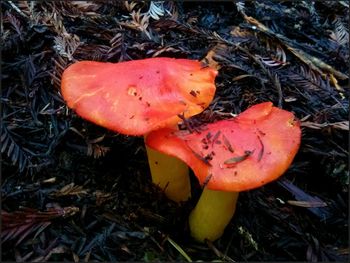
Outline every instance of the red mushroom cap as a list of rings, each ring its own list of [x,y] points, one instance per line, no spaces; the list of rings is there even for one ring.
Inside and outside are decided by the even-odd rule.
[[[256,188],[276,179],[286,171],[296,154],[300,144],[301,136],[300,125],[292,113],[273,106],[271,102],[265,102],[251,107],[236,117],[228,120],[219,121],[206,125],[201,133],[190,133],[186,131],[175,131],[169,128],[151,132],[146,139],[146,144],[150,147],[169,155],[175,156],[185,162],[190,166],[201,183],[211,190],[232,191],[242,191]]]
[[[176,124],[180,119],[177,114],[183,114],[187,118],[203,111],[211,102],[215,93],[215,78],[218,72],[210,67],[205,67],[198,61],[183,59],[161,58],[151,58],[149,59],[139,60],[117,63],[109,63],[89,61],[83,61],[75,63],[68,67],[62,75],[61,88],[62,94],[69,107],[73,109],[82,117],[106,128],[128,135],[142,135],[159,128]]]

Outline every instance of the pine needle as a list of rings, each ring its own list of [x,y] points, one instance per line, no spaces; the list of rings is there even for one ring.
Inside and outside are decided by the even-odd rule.
[[[168,237],[166,239],[180,254],[189,262],[193,262],[192,260],[187,254],[175,241]]]

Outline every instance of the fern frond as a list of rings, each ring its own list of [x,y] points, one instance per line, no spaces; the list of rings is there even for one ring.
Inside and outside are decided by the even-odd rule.
[[[1,211],[2,226],[1,239],[2,243],[11,240],[17,240],[16,245],[22,242],[27,236],[36,231],[41,231],[49,225],[51,224],[50,220],[60,217],[65,217],[73,215],[80,210],[75,207],[70,207],[60,208],[62,207],[49,208],[46,212],[42,212],[35,209],[21,207],[20,210],[9,213],[9,212],[2,210]]]
[[[97,159],[104,156],[110,149],[110,147],[106,147],[98,144],[99,142],[103,141],[104,137],[104,135],[95,139],[87,141],[88,147],[87,154],[88,156],[92,156],[96,159]]]
[[[329,85],[329,81],[328,83],[324,80],[322,79],[321,75],[311,69],[307,69],[303,66],[299,66],[301,67],[299,69],[288,74],[288,78],[292,81],[294,82],[294,84],[300,87],[311,90],[323,90],[328,89]]]
[[[236,7],[238,12],[244,12],[245,10],[245,2],[241,1],[236,1],[235,4]]]
[[[50,195],[55,197],[70,196],[74,196],[74,195],[78,196],[87,194],[87,190],[84,189],[83,186],[77,185],[73,184],[75,183],[71,183],[67,185],[66,185],[59,190],[55,191],[51,194]]]
[[[54,48],[58,53],[60,55],[64,57],[68,58],[69,62],[73,60],[73,55],[80,44],[80,40],[78,36],[74,34],[73,35],[69,34],[63,34],[61,37],[61,35],[54,37],[54,41],[55,43]]]
[[[160,18],[161,17],[165,15],[166,13],[165,8],[164,10],[163,2],[158,2],[151,1],[150,4],[149,9],[146,14],[155,20],[159,20]]]
[[[7,11],[5,15],[5,17],[7,20],[11,25],[21,39],[22,39],[22,34],[23,28],[21,23],[19,19],[18,19],[13,15],[11,14]]]
[[[17,165],[19,169],[20,172],[23,172],[27,165],[29,161],[28,156],[25,151],[16,141],[11,134],[11,133],[5,125],[6,124],[2,123],[1,128],[1,135],[0,139],[1,143],[1,152],[2,154],[6,154],[7,156],[11,161],[13,165]]]
[[[330,37],[330,38],[340,46],[347,46],[349,43],[349,33],[347,29],[339,18],[336,18],[332,23],[334,27],[334,31],[331,32]]]

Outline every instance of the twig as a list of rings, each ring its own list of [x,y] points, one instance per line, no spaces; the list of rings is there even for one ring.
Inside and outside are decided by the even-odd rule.
[[[11,1],[7,1],[16,12],[17,12],[22,16],[26,18],[28,18],[27,15],[26,15]]]
[[[251,24],[255,26],[259,31],[264,33],[270,36],[275,38],[282,44],[292,53],[302,61],[309,66],[314,70],[322,74],[322,70],[326,71],[333,74],[339,78],[345,80],[349,78],[348,76],[338,71],[331,66],[319,59],[315,57],[310,55],[303,51],[294,47],[291,43],[292,41],[286,37],[280,34],[276,33],[271,30],[254,18],[246,15],[242,10],[241,13],[246,21]]]

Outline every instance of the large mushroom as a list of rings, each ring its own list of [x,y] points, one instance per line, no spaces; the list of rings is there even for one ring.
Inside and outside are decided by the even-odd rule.
[[[292,113],[273,106],[272,102],[265,102],[251,107],[234,118],[215,122],[205,126],[200,133],[190,133],[186,131],[175,131],[169,128],[161,129],[147,135],[146,142],[148,146],[166,154],[179,158],[190,166],[204,189],[198,203],[190,215],[189,222],[191,234],[195,239],[202,242],[207,239],[213,241],[220,237],[234,214],[239,192],[256,188],[276,179],[286,171],[296,154],[300,144],[301,134],[299,122]]]
[[[161,58],[152,58],[118,63],[112,63],[88,61],[80,61],[69,66],[62,75],[61,92],[68,106],[74,110],[82,117],[94,123],[114,131],[127,135],[145,135],[154,130],[165,127],[175,127],[182,118],[187,118],[202,112],[211,102],[215,93],[215,78],[218,71],[203,65],[198,61],[183,59]],[[169,198],[176,201],[183,201],[188,199],[190,195],[190,185],[187,166],[176,158],[165,156],[151,149],[147,149],[153,182],[163,188]],[[175,169],[169,169],[170,164]]]

